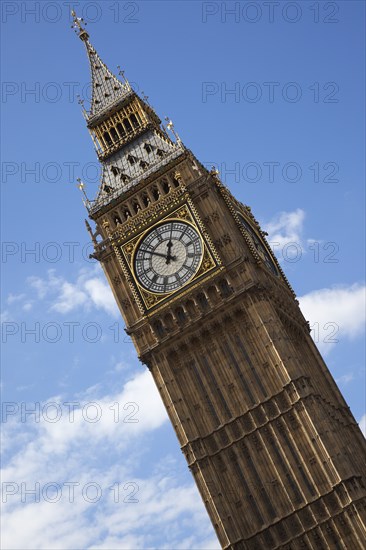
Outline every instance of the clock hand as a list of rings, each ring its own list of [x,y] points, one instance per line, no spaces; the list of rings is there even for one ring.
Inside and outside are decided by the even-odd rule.
[[[173,245],[173,243],[171,239],[172,237],[172,231],[171,229],[170,239],[167,244],[167,250],[168,248],[167,257],[170,255],[171,249]]]
[[[166,257],[166,264],[169,264],[170,263],[170,259],[171,260],[175,261],[176,260],[176,256],[171,256],[170,253],[170,249]]]
[[[166,254],[164,254],[157,252],[151,251],[146,249],[140,248],[140,250],[146,253],[151,253],[149,254],[155,255],[161,257],[165,259],[167,259],[167,258]],[[170,256],[171,259],[175,260],[176,258],[175,256],[173,257]]]
[[[173,223],[172,221],[171,226],[170,237],[168,242],[167,245],[168,250],[166,258],[166,264],[170,264],[170,260],[173,260],[173,262],[176,258],[172,256],[171,255],[171,250],[173,245],[172,238],[173,227]]]
[[[168,241],[167,246],[170,252],[170,248],[173,246],[172,239],[173,225],[173,221],[171,224],[171,228],[169,242]]]

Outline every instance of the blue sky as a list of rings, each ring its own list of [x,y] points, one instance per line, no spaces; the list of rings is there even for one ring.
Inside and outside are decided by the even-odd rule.
[[[3,548],[35,549],[218,548],[218,544],[149,374],[136,358],[99,265],[87,258],[90,250],[83,220],[87,216],[75,181],[78,176],[85,181],[90,199],[98,187],[97,162],[76,95],[88,97],[89,69],[83,45],[72,32],[67,2],[3,2],[2,7],[2,307],[3,491]],[[264,228],[314,330],[313,335],[357,421],[365,424],[364,315],[364,42],[364,2],[267,2],[77,2],[73,5],[87,21],[92,44],[113,72],[120,64],[139,93],[144,91],[159,115],[171,117],[183,141],[207,167],[215,165],[234,194],[251,208]]]

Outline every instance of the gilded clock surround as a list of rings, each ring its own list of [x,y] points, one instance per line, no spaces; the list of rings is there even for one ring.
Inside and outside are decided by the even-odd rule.
[[[201,237],[203,252],[199,267],[191,279],[185,284],[183,288],[196,283],[198,279],[200,279],[204,277],[220,266],[221,262],[212,242],[207,234],[199,217],[194,215],[194,207],[188,198],[186,203],[176,210],[161,218],[157,225],[169,221],[183,221],[194,227]],[[146,309],[148,310],[156,306],[169,297],[175,292],[170,292],[163,295],[146,290],[139,282],[134,269],[134,257],[138,246],[141,241],[156,225],[149,225],[142,233],[137,235],[125,243],[121,245],[121,249],[123,257],[132,278],[135,288],[139,293]],[[180,288],[178,292],[182,292]]]
[[[86,224],[95,248],[94,257],[100,260],[140,359],[150,370],[222,547],[228,550],[293,550],[312,549],[363,550],[366,537],[366,516],[365,441],[346,403],[311,338],[309,326],[299,308],[294,293],[250,209],[238,201],[221,181],[216,170],[208,171],[181,142],[171,121],[164,127],[151,107],[132,90],[127,80],[119,81],[99,58],[80,19],[73,13],[75,30],[84,44],[90,61],[93,92],[90,111],[84,113],[93,140],[109,139],[103,134],[115,127],[138,110],[142,124],[111,145],[107,143],[97,151],[103,167],[103,176],[96,200],[84,202],[95,229]],[[204,244],[204,254],[199,271],[182,289],[163,296],[148,292],[140,286],[134,274],[133,257],[138,242],[155,226],[169,219],[185,220],[196,228]],[[274,276],[267,268],[240,220],[237,211],[246,219],[272,258],[280,276]]]

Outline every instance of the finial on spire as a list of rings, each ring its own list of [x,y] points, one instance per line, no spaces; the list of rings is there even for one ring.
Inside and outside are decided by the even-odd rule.
[[[125,80],[125,70],[122,70],[120,65],[117,65],[118,70],[118,74],[122,77],[123,80]]]
[[[125,70],[122,69],[120,65],[117,65],[118,73],[121,77],[125,84],[130,88],[130,85],[128,80],[125,75]]]
[[[148,102],[149,96],[146,95],[144,91],[140,92],[142,93],[142,97],[145,102],[149,105],[149,100]]]
[[[72,11],[73,23],[72,27],[81,40],[84,42],[89,60],[91,70],[92,90],[92,95],[89,113],[84,109],[83,100],[79,99],[79,103],[82,105],[84,116],[89,122],[94,115],[98,115],[102,112],[110,108],[112,104],[114,105],[119,101],[124,99],[127,95],[133,93],[129,83],[120,67],[120,73],[123,78],[123,83],[114,75],[102,61],[94,48],[89,41],[89,36],[84,27],[86,23],[83,18],[78,18],[74,10]]]
[[[77,17],[76,12],[72,9],[71,14],[73,19],[73,23],[71,26],[78,35],[81,40],[86,41],[90,38],[87,32],[83,27],[82,25],[86,26],[87,23],[85,21],[82,17]]]
[[[84,117],[86,114],[86,110],[84,105],[85,101],[78,93],[77,96],[78,104],[81,105],[83,111]]]
[[[169,117],[165,117],[165,119],[167,122],[166,128],[171,131],[175,138],[178,143],[182,142],[181,141],[180,138],[176,132],[174,128],[174,125],[172,121]]]
[[[87,196],[86,193],[85,189],[85,185],[81,180],[80,178],[77,178],[77,182],[78,182],[77,186],[82,192],[85,198],[85,201],[83,198],[84,205],[85,205],[88,210],[90,206],[90,201]]]

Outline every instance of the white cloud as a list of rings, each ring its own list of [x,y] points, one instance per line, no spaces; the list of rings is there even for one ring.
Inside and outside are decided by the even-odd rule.
[[[304,210],[299,208],[294,211],[290,212],[283,211],[279,213],[271,220],[267,223],[262,224],[268,235],[268,241],[273,251],[280,261],[293,261],[301,257],[306,251],[308,247],[315,239],[305,239],[303,235],[304,231],[304,223],[306,215]]]
[[[118,311],[114,297],[112,292],[110,288],[107,283],[102,280],[98,278],[93,278],[85,281],[85,287],[89,295],[95,306],[100,309],[105,309],[109,313],[114,316],[118,315]]]
[[[23,293],[19,294],[14,294],[10,293],[7,298],[6,302],[10,305],[13,305],[13,309],[18,303],[19,305],[23,311],[29,311],[31,310],[33,305],[33,301],[31,300],[27,300],[26,298],[26,294]],[[7,310],[2,317],[1,321],[8,321],[9,319],[9,313]]]
[[[2,323],[9,322],[11,320],[11,316],[8,310],[4,310],[0,315],[0,322]]]
[[[336,382],[338,385],[341,384],[347,384],[355,379],[354,373],[350,372],[351,373],[347,373],[337,378],[336,377]]]
[[[10,293],[7,299],[7,303],[10,304],[11,304],[14,302],[16,302],[24,299],[25,298],[25,294],[18,294],[18,295]]]
[[[73,284],[65,281],[61,284],[58,295],[55,302],[50,308],[60,313],[67,313],[73,310],[86,303],[88,298],[87,294],[79,288],[77,284]]]
[[[366,437],[366,414],[364,414],[360,420],[359,425],[360,428],[364,436]]]
[[[21,408],[16,415],[8,414],[9,420],[20,417],[21,422],[32,425],[31,440],[27,448],[33,455],[33,447],[34,429],[37,434],[37,448],[41,454],[56,453],[69,453],[75,447],[75,443],[79,445],[83,442],[93,446],[109,443],[113,443],[114,447],[123,449],[130,439],[161,427],[168,419],[167,414],[149,371],[145,370],[126,382],[121,391],[113,394],[100,396],[100,389],[98,384],[69,400],[60,396],[52,397],[45,402],[38,404],[37,415],[30,414],[21,416]],[[5,436],[11,431],[20,427],[15,423],[5,423]],[[14,472],[9,468],[4,471],[12,478]],[[26,458],[26,453],[23,449],[23,455],[19,459],[23,462]],[[4,451],[9,450],[4,447]]]
[[[27,279],[28,283],[32,288],[36,290],[38,298],[42,300],[47,298],[50,304],[50,310],[63,314],[82,308],[88,310],[92,307],[103,310],[113,317],[119,317],[119,311],[110,288],[103,278],[95,275],[101,273],[99,266],[95,270],[81,270],[78,275],[75,282],[68,281],[61,276],[57,276],[54,269],[48,271],[48,275],[46,279],[34,276]]]
[[[313,331],[312,335],[320,350],[325,354],[330,351],[336,343],[345,339],[353,340],[363,333],[365,322],[365,286],[354,284],[349,286],[335,286],[331,288],[325,288],[313,291],[299,298],[300,306],[305,317],[309,321]]]
[[[75,422],[63,419],[55,423],[47,422],[41,415],[40,422],[19,423],[13,420],[4,424],[4,443],[6,459],[2,473],[3,489],[15,488],[16,494],[9,494],[3,506],[3,522],[2,545],[8,549],[93,549],[98,550],[151,548],[174,549],[218,549],[219,547],[198,492],[192,481],[180,481],[178,473],[181,466],[174,458],[157,456],[155,461],[150,455],[148,468],[144,467],[145,474],[141,475],[140,465],[149,442],[148,437],[166,423],[168,418],[150,373],[144,370],[125,383],[120,392],[100,396],[101,388],[98,384],[75,397],[82,405],[94,401],[102,407],[103,415],[98,423],[89,423],[83,418],[80,407],[75,413]],[[122,421],[132,411],[122,405],[133,402],[140,406],[136,416],[140,422],[130,424]],[[52,489],[45,491],[48,483],[54,483],[60,500],[53,502],[48,501],[52,496]],[[23,481],[25,489],[35,489],[40,502],[25,494],[21,487]],[[88,502],[88,497],[94,497],[96,485],[100,490],[100,496],[95,503]],[[46,403],[63,403],[62,395],[50,398]],[[114,422],[113,415],[119,403],[120,422]],[[74,500],[70,502],[70,482],[74,483]],[[93,487],[85,493],[85,488],[91,483]],[[41,402],[41,410],[47,404]],[[130,502],[132,497],[138,502]]]
[[[305,212],[299,208],[292,212],[281,212],[274,217],[271,221],[264,225],[265,229],[269,235],[268,239],[271,243],[276,242],[282,247],[291,242],[299,243],[302,239],[303,225],[305,218]]]
[[[39,299],[43,299],[50,293],[58,289],[63,282],[62,278],[55,276],[55,270],[51,268],[48,272],[48,279],[43,279],[39,277],[35,276],[28,277],[27,281],[30,286],[36,290]]]

